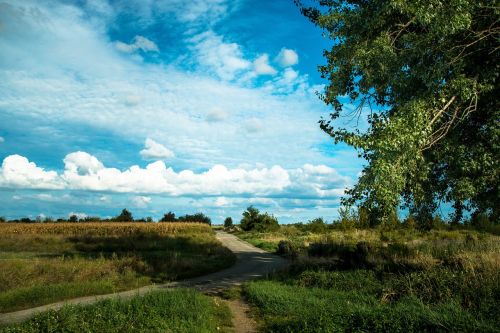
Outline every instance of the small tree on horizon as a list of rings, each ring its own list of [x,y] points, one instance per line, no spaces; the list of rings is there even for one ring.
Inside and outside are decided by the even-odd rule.
[[[227,217],[224,221],[224,226],[225,228],[229,228],[233,227],[233,221],[231,217]]]
[[[176,222],[177,220],[175,215],[176,214],[170,211],[168,213],[164,214],[164,215],[160,220],[159,222]]]
[[[115,220],[115,221],[122,222],[130,222],[134,221],[132,213],[130,212],[125,208],[124,208],[121,213],[121,214],[116,217]]]

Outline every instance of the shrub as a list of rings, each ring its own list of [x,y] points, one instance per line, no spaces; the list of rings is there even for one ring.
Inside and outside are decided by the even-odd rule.
[[[277,250],[277,254],[287,257],[293,258],[297,258],[298,256],[298,248],[291,241],[285,240],[281,240],[278,244]]]
[[[320,218],[316,218],[308,222],[306,229],[314,233],[323,233],[327,230],[327,226],[323,218],[319,217]]]

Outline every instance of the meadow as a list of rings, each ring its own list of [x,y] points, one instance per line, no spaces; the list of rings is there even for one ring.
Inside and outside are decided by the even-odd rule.
[[[7,312],[82,296],[111,293],[135,288],[153,283],[161,283],[200,275],[219,270],[231,265],[235,260],[235,256],[216,239],[210,225],[197,223],[105,223],[0,223],[0,312]]]
[[[445,228],[440,230],[420,231],[401,227],[388,230],[383,228],[363,229],[348,228],[344,230],[323,225],[316,230],[300,226],[281,226],[279,230],[272,232],[236,232],[238,236],[257,246],[291,258],[294,262],[287,270],[273,275],[269,278],[250,282],[244,285],[242,294],[253,307],[256,317],[261,318],[262,331],[271,332],[498,332],[500,325],[500,237],[483,232]]]

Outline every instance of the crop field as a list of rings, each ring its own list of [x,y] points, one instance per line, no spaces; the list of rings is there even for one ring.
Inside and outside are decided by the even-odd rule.
[[[0,223],[0,312],[7,312],[86,295],[102,294],[131,289],[153,283],[160,283],[209,273],[231,265],[235,259],[234,255],[217,241],[209,225],[195,223],[5,223]]]
[[[394,230],[368,229],[305,231],[293,226],[281,226],[278,231],[264,233],[248,232],[238,232],[238,236],[268,250],[275,251],[292,259],[293,263],[288,270],[276,274],[267,279],[249,282],[243,286],[243,295],[252,304],[256,317],[261,319],[262,331],[277,332],[426,332],[497,332],[500,325],[500,236],[469,230],[435,230],[423,232],[401,228]]]

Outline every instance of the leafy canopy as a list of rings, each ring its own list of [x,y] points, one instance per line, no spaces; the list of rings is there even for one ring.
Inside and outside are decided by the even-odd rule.
[[[320,120],[320,127],[337,142],[343,142],[355,148],[367,162],[359,181],[344,200],[347,205],[358,204],[366,208],[381,221],[387,221],[401,202],[420,216],[432,215],[441,202],[451,202],[455,208],[454,219],[458,223],[464,209],[486,213],[495,220],[499,219],[500,111],[499,99],[500,9],[497,1],[467,0],[346,0],[320,0],[313,7],[296,0],[303,14],[323,30],[333,42],[332,49],[323,51],[328,63],[318,68],[328,83],[320,99],[334,108],[329,119]],[[340,128],[334,121],[342,116],[367,118],[368,130]],[[354,111],[346,111],[345,103],[354,105]]]

